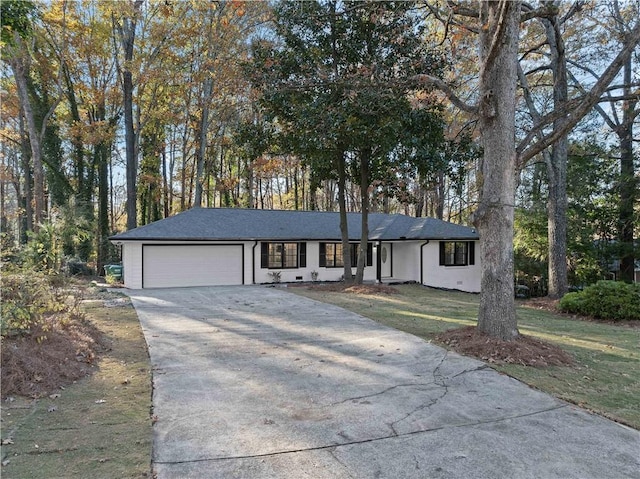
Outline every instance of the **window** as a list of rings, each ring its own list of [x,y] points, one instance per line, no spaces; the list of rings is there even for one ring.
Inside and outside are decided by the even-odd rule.
[[[342,243],[320,243],[319,267],[335,268],[339,268],[343,267],[343,252]],[[350,243],[351,267],[357,267],[357,260],[360,247],[360,243]],[[367,243],[367,255],[366,266],[373,266],[373,247],[372,243]]]
[[[271,269],[292,269],[306,267],[306,243],[292,243],[270,242],[263,242],[261,245],[261,267]]]
[[[467,242],[440,241],[440,265],[447,266],[460,266],[473,265],[475,262],[475,242],[471,241]]]
[[[343,252],[342,243],[321,243],[320,248],[320,260],[319,265],[324,266],[329,268],[336,267],[343,267]],[[324,255],[322,254],[324,249]]]

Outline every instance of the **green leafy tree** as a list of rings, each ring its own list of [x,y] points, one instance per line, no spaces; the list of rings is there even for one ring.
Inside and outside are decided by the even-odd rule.
[[[262,103],[270,120],[277,122],[295,153],[299,154],[310,167],[314,184],[329,178],[337,180],[345,272],[345,280],[351,278],[351,262],[346,219],[345,186],[350,177],[360,186],[362,209],[362,236],[356,281],[362,281],[368,232],[369,188],[373,180],[385,171],[411,108],[407,95],[417,87],[412,80],[417,73],[427,71],[437,76],[443,67],[440,57],[425,47],[421,37],[421,26],[412,11],[415,2],[315,2],[277,2],[274,11],[276,40],[255,42],[254,60],[249,70],[253,81],[262,94]]]

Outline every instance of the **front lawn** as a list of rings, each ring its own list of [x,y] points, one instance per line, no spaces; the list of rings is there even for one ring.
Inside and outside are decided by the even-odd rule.
[[[517,309],[520,333],[557,345],[572,355],[576,365],[569,367],[534,367],[511,364],[491,364],[495,369],[564,400],[568,401],[640,430],[640,328],[640,324],[615,324],[582,320],[520,305]],[[416,285],[396,285],[397,294],[359,294],[313,289],[303,287],[289,288],[292,292],[320,301],[334,304],[363,315],[388,326],[416,335],[432,342],[435,335],[449,329],[475,325],[478,310],[479,296],[467,293],[437,290]]]

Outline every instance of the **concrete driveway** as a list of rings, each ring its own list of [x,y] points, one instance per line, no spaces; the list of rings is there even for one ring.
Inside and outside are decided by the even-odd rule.
[[[553,398],[487,367],[484,363],[458,355],[340,308],[305,299],[278,288],[240,286],[129,291],[144,330],[153,366],[154,437],[153,466],[159,478],[598,478],[640,477],[640,433]]]

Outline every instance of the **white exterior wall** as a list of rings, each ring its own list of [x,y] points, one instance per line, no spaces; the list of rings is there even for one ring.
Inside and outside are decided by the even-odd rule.
[[[339,281],[343,274],[343,268],[333,268],[319,267],[319,242],[306,242],[306,252],[307,264],[306,268],[288,269],[261,269],[261,251],[260,242],[251,241],[237,242],[149,242],[145,244],[244,244],[244,284],[253,284],[272,283],[273,279],[268,273],[275,271],[281,271],[281,282],[311,281],[311,271],[318,271],[318,281]],[[479,242],[476,242],[475,266],[439,266],[439,241],[433,240],[422,248],[423,257],[422,272],[423,285],[472,292],[480,292]],[[404,280],[420,282],[420,251],[424,241],[414,242],[395,242],[392,247],[393,263],[393,279]],[[142,289],[142,241],[125,241],[122,246],[123,279],[125,287],[133,289]],[[373,266],[366,267],[364,279],[368,281],[375,281],[378,247],[373,247]]]
[[[423,284],[429,286],[458,290],[477,293],[480,292],[481,275],[480,266],[480,250],[479,241],[475,241],[475,264],[467,266],[439,266],[439,240],[433,240],[423,248]]]
[[[127,242],[123,242],[122,250],[123,279],[125,287],[133,289],[142,289],[142,242]]]
[[[391,248],[392,254],[392,278],[399,280],[414,281],[420,282],[420,245],[425,242],[412,242],[397,242],[393,244]]]
[[[273,279],[268,273],[278,271],[281,273],[281,282],[312,282],[311,271],[318,271],[318,281],[339,281],[343,275],[344,268],[328,268],[319,266],[319,242],[306,241],[306,267],[293,269],[273,269],[261,268],[261,248],[260,241],[255,249],[255,281],[257,284],[268,283],[273,283]],[[373,250],[373,266],[365,267],[364,279],[372,281],[376,279],[376,273],[375,269],[376,259],[376,247]],[[352,268],[353,275],[357,268]],[[301,275],[302,279],[298,279]]]
[[[141,289],[143,286],[143,274],[142,270],[143,256],[142,251],[143,241],[123,241],[122,248],[123,279],[125,287],[132,289]],[[160,245],[164,244],[181,245],[209,244],[213,245],[218,244],[242,244],[244,247],[244,284],[252,284],[252,248],[255,242],[243,242],[239,241],[233,242],[198,242],[158,241],[156,242],[144,242],[147,245]]]

